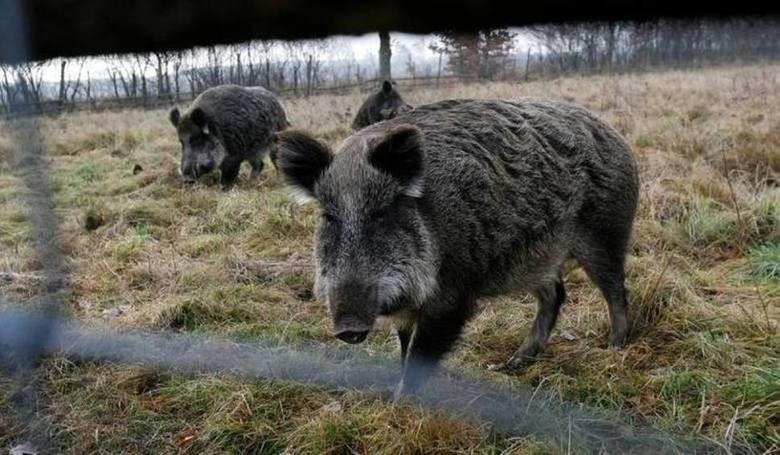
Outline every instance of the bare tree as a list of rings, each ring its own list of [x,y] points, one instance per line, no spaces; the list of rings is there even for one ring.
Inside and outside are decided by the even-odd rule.
[[[151,54],[154,58],[155,64],[155,73],[156,81],[157,97],[161,98],[165,97],[170,98],[172,93],[170,75],[170,67],[176,58],[177,52],[162,51],[160,52],[155,52]]]
[[[498,29],[494,30],[484,30],[468,34],[449,32],[438,33],[439,45],[434,45],[431,49],[448,55],[448,64],[450,71],[463,77],[489,79],[495,77],[500,69],[504,66],[506,58],[514,47],[515,34],[505,29]]]
[[[315,86],[321,85],[321,76],[322,60],[323,56],[329,52],[330,45],[328,40],[321,39],[317,40],[311,40],[306,42],[304,48],[304,54],[306,61],[305,75],[306,79],[306,85],[305,90],[307,96],[311,95]]]
[[[9,66],[0,64],[0,74],[2,75],[2,79],[0,79],[0,101],[7,114],[11,111],[11,104],[13,103],[15,94],[15,86],[12,82],[13,77],[12,74],[12,68]]]
[[[301,70],[304,60],[304,43],[301,41],[288,41],[283,44],[290,67],[292,77],[293,91],[296,95],[299,93],[299,84],[301,77]]]
[[[75,63],[78,67],[78,71],[75,79],[69,80],[65,85],[63,94],[66,98],[61,98],[60,102],[64,102],[69,98],[72,105],[74,103],[81,84],[82,71],[86,62],[86,58],[75,58],[73,63]],[[68,95],[68,90],[70,90],[70,95]],[[64,87],[61,83],[61,89]]]
[[[43,64],[40,62],[25,62],[16,66],[16,82],[20,90],[21,95],[25,104],[38,104],[42,101],[41,94],[41,88],[43,73]]]

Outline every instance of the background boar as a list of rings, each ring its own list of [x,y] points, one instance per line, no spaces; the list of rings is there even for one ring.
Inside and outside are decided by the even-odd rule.
[[[567,257],[576,257],[607,300],[611,322],[610,345],[622,346],[628,333],[627,310],[623,265],[636,205],[638,181],[634,158],[627,144],[616,131],[582,108],[554,102],[531,100],[517,102],[453,100],[423,106],[367,128],[346,139],[336,154],[303,132],[281,132],[278,166],[287,183],[301,196],[316,199],[323,213],[316,232],[316,294],[328,303],[337,337],[352,344],[363,341],[378,316],[391,316],[398,331],[405,368],[397,393],[417,387],[452,347],[475,306],[476,298],[519,284],[536,296],[539,306],[530,335],[503,368],[512,371],[534,358],[546,343],[565,297],[560,265]]]
[[[412,106],[406,103],[390,81],[384,81],[380,90],[367,98],[360,107],[352,125],[353,130],[358,130],[375,123],[395,117],[399,114],[412,109]]]
[[[199,177],[217,168],[221,170],[221,183],[225,189],[230,188],[236,180],[242,161],[247,160],[252,167],[252,178],[256,177],[263,170],[263,159],[273,144],[273,133],[289,126],[284,110],[274,95],[262,87],[247,88],[234,85],[223,85],[206,90],[193,101],[189,109],[182,114],[175,107],[169,114],[170,121],[176,127],[182,148],[182,154],[180,170],[184,182],[193,183]]]

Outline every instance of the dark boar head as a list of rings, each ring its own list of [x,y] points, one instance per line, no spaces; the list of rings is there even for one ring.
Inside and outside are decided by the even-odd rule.
[[[390,316],[397,312],[418,306],[435,290],[438,267],[435,243],[423,217],[425,197],[423,138],[419,130],[411,125],[389,125],[384,129],[358,133],[347,139],[336,155],[325,145],[305,133],[290,131],[277,133],[278,147],[277,166],[293,193],[300,199],[317,201],[321,210],[315,238],[315,255],[316,265],[315,294],[328,304],[333,321],[335,335],[347,343],[358,343],[364,340],[378,316]]]
[[[213,122],[201,108],[196,107],[183,115],[181,115],[177,107],[170,112],[169,119],[177,130],[182,150],[180,172],[185,183],[194,183],[199,177],[212,171],[220,166],[225,157],[226,153],[223,143],[218,136],[218,132]]]
[[[352,128],[357,130],[378,122],[391,119],[404,112],[411,110],[412,106],[406,103],[390,81],[384,81],[380,90],[367,98],[361,107],[353,123]]]

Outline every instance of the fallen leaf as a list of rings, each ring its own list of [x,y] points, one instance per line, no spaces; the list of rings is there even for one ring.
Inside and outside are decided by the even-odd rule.
[[[9,455],[37,455],[38,451],[33,447],[31,443],[27,442],[20,445],[18,445],[10,449]]]
[[[562,332],[559,336],[564,339],[568,341],[572,341],[577,339],[577,336],[575,335],[571,332],[567,330]]]
[[[121,313],[121,311],[117,308],[109,308],[111,309],[107,309],[103,310],[102,315],[105,318],[111,318],[118,317]]]
[[[334,400],[327,404],[320,409],[324,412],[333,413],[337,413],[341,411],[342,409],[342,404],[338,401]]]
[[[181,431],[175,435],[176,444],[180,447],[184,447],[194,442],[197,438],[197,432],[194,428],[189,428]]]

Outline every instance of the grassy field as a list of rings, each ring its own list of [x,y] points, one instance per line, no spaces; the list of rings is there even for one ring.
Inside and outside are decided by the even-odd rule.
[[[547,97],[579,103],[597,112],[626,136],[640,164],[641,198],[627,270],[633,331],[629,346],[619,352],[605,348],[608,321],[605,302],[575,263],[566,268],[568,299],[549,346],[539,362],[509,380],[550,391],[563,399],[626,414],[636,421],[679,435],[708,438],[729,447],[761,453],[780,449],[780,114],[780,66],[767,65],[619,76],[576,77],[520,84],[491,83],[423,89],[404,94],[415,105],[448,98],[492,98]],[[200,332],[235,338],[291,344],[317,342],[334,345],[325,306],[311,299],[311,276],[291,271],[268,276],[250,267],[259,261],[296,262],[309,260],[316,207],[296,205],[284,190],[274,169],[268,165],[260,182],[250,183],[245,168],[238,186],[226,194],[215,185],[182,186],[177,177],[178,142],[164,110],[84,113],[43,120],[55,196],[72,286],[66,312],[86,323],[123,329],[138,328]],[[567,448],[539,438],[504,434],[410,405],[389,406],[378,397],[278,381],[241,381],[229,378],[156,373],[137,366],[105,365],[49,358],[41,368],[54,439],[63,453],[170,453],[174,452],[349,453],[560,453]],[[487,299],[446,366],[501,383],[508,379],[486,370],[486,365],[506,360],[520,344],[535,312],[535,302],[520,294]],[[41,267],[30,246],[29,218],[20,197],[24,189],[13,171],[7,125],[0,125],[0,272],[36,273]],[[335,145],[346,137],[361,96],[357,94],[282,100],[292,123]],[[0,292],[15,301],[27,302],[35,291],[35,282],[22,276],[0,282]],[[379,330],[355,350],[388,356],[398,349],[390,330]],[[0,381],[0,453],[13,442],[7,388]]]

